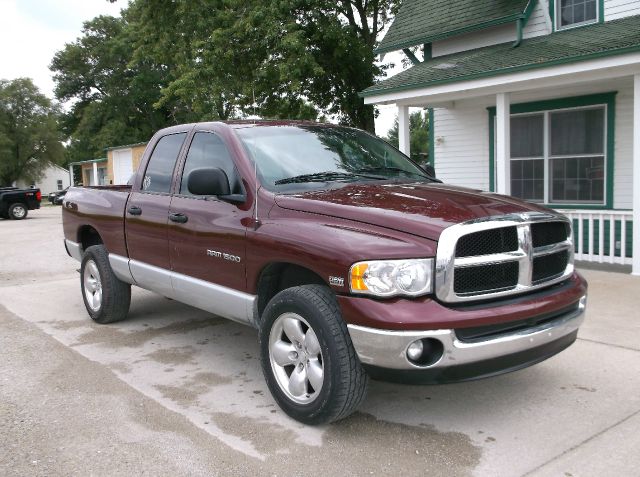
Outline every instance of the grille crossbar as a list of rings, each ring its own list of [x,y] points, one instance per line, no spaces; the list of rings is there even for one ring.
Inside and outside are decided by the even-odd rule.
[[[554,214],[527,213],[506,215],[457,224],[444,230],[439,241],[436,259],[436,295],[442,300],[448,302],[474,301],[522,293],[556,283],[565,279],[573,273],[573,244],[568,220],[563,216]],[[458,256],[461,249],[458,245],[459,241],[465,244],[465,251],[475,248],[469,242],[474,239],[485,241],[489,237],[502,237],[513,235],[514,231],[517,236],[517,246],[514,251],[513,241],[503,241],[492,248],[485,245],[476,249],[495,252],[478,255]]]

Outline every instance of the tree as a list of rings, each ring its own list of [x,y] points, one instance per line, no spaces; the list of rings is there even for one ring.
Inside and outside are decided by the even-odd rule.
[[[364,103],[358,93],[372,84],[386,68],[375,65],[373,51],[379,35],[387,25],[398,3],[390,0],[197,0],[131,0],[122,12],[122,18],[99,17],[85,23],[82,36],[56,54],[51,65],[56,83],[56,98],[71,103],[70,112],[64,116],[64,132],[70,138],[69,157],[76,160],[93,158],[103,154],[103,148],[113,145],[147,140],[156,129],[176,123],[207,120],[222,120],[255,115],[267,118],[318,119],[330,118],[374,132],[374,108]]]
[[[105,147],[149,140],[156,130],[171,124],[190,121],[191,117],[187,114],[181,114],[170,105],[163,107],[154,106],[160,98],[160,90],[166,83],[166,71],[162,66],[147,60],[132,63],[138,33],[128,20],[126,10],[123,18],[100,16],[85,22],[81,37],[55,54],[50,67],[54,73],[55,93],[59,100],[71,103],[69,112],[64,115],[62,123],[64,133],[70,140],[67,157],[71,161],[92,159],[103,156]]]
[[[421,164],[425,163],[428,156],[429,146],[429,141],[433,139],[429,137],[429,117],[425,110],[414,112],[410,114],[410,155],[413,160]],[[386,140],[395,147],[399,147],[399,127],[398,118],[396,117],[393,127],[388,131]]]
[[[373,52],[378,36],[388,22],[396,2],[359,0],[330,1],[326,0],[276,0],[269,2],[258,0],[205,0],[197,3],[187,0],[176,0],[169,4],[160,0],[138,0],[130,3],[129,11],[140,32],[136,59],[151,58],[160,63],[170,65],[168,86],[162,92],[161,106],[167,101],[179,101],[189,105],[198,114],[213,115],[223,119],[237,115],[257,114],[264,117],[314,119],[319,115],[330,115],[338,118],[341,122],[374,131],[374,107],[364,104],[358,92],[371,85],[383,69],[375,66]]]
[[[0,79],[0,185],[10,185],[21,178],[30,182],[38,179],[49,162],[60,163],[65,155],[58,129],[59,110],[49,99],[40,92],[29,78],[20,78],[10,81]]]

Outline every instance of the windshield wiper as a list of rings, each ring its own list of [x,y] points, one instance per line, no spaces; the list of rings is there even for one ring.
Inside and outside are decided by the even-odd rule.
[[[387,179],[382,176],[370,175],[358,173],[341,172],[331,171],[325,171],[316,173],[300,175],[282,179],[275,181],[274,185],[311,182],[322,182],[342,180],[348,180],[356,178],[364,178],[380,180],[381,179]]]
[[[386,166],[373,166],[369,167],[362,168],[357,170],[356,173],[362,173],[384,171],[388,171],[402,173],[406,174],[420,177],[424,178],[433,179],[425,173],[420,173],[408,171],[404,169],[396,167]]]

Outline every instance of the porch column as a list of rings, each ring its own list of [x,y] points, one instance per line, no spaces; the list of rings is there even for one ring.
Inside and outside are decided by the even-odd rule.
[[[511,191],[509,185],[510,181],[509,159],[510,157],[510,97],[509,93],[498,93],[496,96],[496,135],[495,168],[496,192],[503,194],[507,194]]]
[[[73,170],[73,166],[71,163],[69,166],[70,185],[70,186],[74,186],[74,179]]]
[[[632,169],[633,179],[632,183],[633,191],[633,241],[632,245],[633,249],[632,275],[640,276],[640,73],[634,74],[633,109],[633,165]]]
[[[97,162],[93,162],[93,185],[95,186],[99,185],[98,182],[98,169]]]
[[[410,157],[410,140],[409,117],[409,107],[398,105],[398,129],[399,147],[400,151]]]

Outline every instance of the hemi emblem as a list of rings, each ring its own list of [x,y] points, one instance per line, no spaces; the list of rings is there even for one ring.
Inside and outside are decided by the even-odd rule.
[[[343,287],[344,285],[344,278],[340,277],[331,276],[330,275],[329,280],[330,285],[339,287]]]

